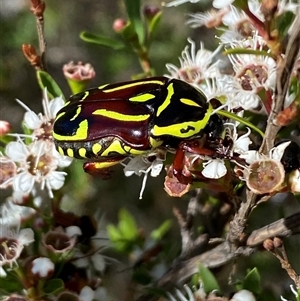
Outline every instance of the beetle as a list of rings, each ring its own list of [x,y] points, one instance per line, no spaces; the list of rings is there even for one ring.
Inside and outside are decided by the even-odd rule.
[[[191,141],[205,136],[207,140],[212,141],[218,137],[223,129],[223,122],[217,114],[212,114],[213,107],[200,90],[181,80],[164,77],[153,77],[144,79],[100,86],[71,96],[69,100],[57,114],[53,127],[53,136],[56,147],[60,154],[81,159],[85,159],[84,170],[90,173],[108,168],[122,161],[127,157],[146,154],[158,148],[177,149],[177,165],[176,169],[180,170],[181,166],[180,161],[185,150],[192,151],[193,147]]]

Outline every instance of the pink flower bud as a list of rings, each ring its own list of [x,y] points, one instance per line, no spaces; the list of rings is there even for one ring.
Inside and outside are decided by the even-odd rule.
[[[9,122],[2,120],[0,120],[0,137],[2,137],[9,133],[11,129],[11,126]]]
[[[125,27],[127,23],[124,19],[120,18],[119,18],[115,20],[113,24],[113,28],[116,33],[118,33],[122,32]]]

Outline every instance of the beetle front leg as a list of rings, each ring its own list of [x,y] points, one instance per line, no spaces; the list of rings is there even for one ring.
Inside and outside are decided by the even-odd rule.
[[[206,156],[204,155],[211,156],[216,153],[215,152],[215,151],[204,147],[204,140],[198,139],[197,140],[183,141],[180,143],[176,152],[173,163],[173,173],[180,183],[184,184],[188,184],[192,182],[193,181],[193,177],[191,172],[185,170],[184,168],[186,164],[185,165],[186,156],[186,152],[188,152],[192,154]]]

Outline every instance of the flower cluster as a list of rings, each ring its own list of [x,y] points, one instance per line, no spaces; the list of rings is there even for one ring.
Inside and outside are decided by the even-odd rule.
[[[10,134],[16,137],[16,141],[9,142],[5,148],[5,155],[1,155],[1,169],[4,176],[1,180],[1,188],[13,187],[14,192],[26,194],[34,193],[38,184],[40,189],[47,189],[50,197],[52,198],[53,194],[52,190],[58,190],[63,186],[66,173],[57,169],[67,167],[72,161],[70,158],[61,156],[56,150],[54,144],[52,136],[52,127],[57,112],[64,105],[64,100],[60,97],[55,98],[50,101],[46,90],[44,90],[44,96],[42,101],[44,113],[37,114],[28,108],[25,104],[18,100],[17,101],[26,111],[23,122],[26,134]]]
[[[271,40],[271,34],[262,29],[262,24],[267,21],[271,13],[270,8],[256,0],[250,0],[243,10],[235,6],[229,1],[213,1],[213,11],[190,14],[187,24],[193,27],[217,27],[221,34],[216,38],[220,43],[215,51],[206,50],[202,41],[198,50],[195,42],[190,38],[179,59],[179,67],[173,64],[167,64],[166,67],[170,74],[165,76],[179,79],[187,82],[205,93],[208,102],[220,102],[215,107],[213,114],[220,114],[223,118],[224,125],[223,132],[219,140],[214,143],[208,143],[209,152],[189,147],[185,149],[185,155],[181,179],[177,176],[178,180],[174,177],[173,166],[167,167],[167,175],[165,183],[165,189],[171,196],[180,196],[190,190],[192,183],[211,180],[211,187],[219,186],[221,190],[226,189],[223,184],[234,178],[245,181],[249,189],[260,194],[283,190],[287,187],[294,193],[299,193],[300,148],[296,143],[290,141],[286,144],[274,148],[269,155],[257,155],[254,159],[253,154],[258,154],[259,145],[255,145],[252,140],[257,133],[263,138],[263,132],[257,127],[250,123],[244,117],[248,112],[261,115],[260,119],[266,121],[273,107],[276,87],[276,73],[284,55],[280,53],[278,47]],[[135,157],[125,169],[125,174],[130,175],[129,170],[133,173],[139,174],[144,173],[148,174],[155,166],[152,162],[145,165],[144,169],[136,162],[147,161],[147,157],[143,156],[140,160]],[[278,18],[286,12],[294,13],[300,5],[282,0],[278,2],[277,8],[271,17]],[[283,104],[285,109],[274,123],[283,121],[284,117],[291,111],[290,106],[295,110],[295,93],[290,88]],[[271,159],[276,165],[281,172],[278,182],[270,184],[270,177],[264,177],[276,167],[267,164]],[[174,0],[168,3],[168,7],[175,6],[188,2],[199,2],[195,1]],[[220,52],[222,48],[228,56],[226,66]],[[293,168],[285,168],[289,160],[294,161]],[[260,190],[253,187],[253,181],[259,181]],[[294,152],[289,151],[290,147],[294,148]],[[264,168],[256,168],[262,164]],[[295,72],[293,79],[297,78]],[[291,155],[293,159],[286,158]],[[280,155],[274,156],[279,151]]]

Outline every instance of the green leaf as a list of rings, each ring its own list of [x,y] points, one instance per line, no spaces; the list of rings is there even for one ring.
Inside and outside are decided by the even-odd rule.
[[[89,33],[85,31],[84,31],[80,33],[80,38],[86,42],[100,45],[104,46],[109,47],[116,50],[124,49],[125,47],[124,43],[121,41],[116,40],[106,37]]]
[[[122,236],[125,236],[122,238],[129,240],[136,240],[136,239],[138,236],[138,230],[135,221],[133,217],[127,210],[123,209],[121,209],[119,213],[119,220],[120,218],[119,224],[119,228]]]
[[[38,70],[40,71],[37,71],[37,75],[38,83],[42,90],[44,90],[46,87],[48,93],[53,98],[62,96],[65,100],[65,98],[62,91],[58,85],[49,73],[42,71]]]
[[[154,35],[156,31],[161,20],[162,16],[162,11],[161,11],[157,13],[151,20],[148,25],[148,31],[149,35],[151,35],[152,37],[153,33]]]
[[[108,225],[107,226],[107,231],[109,238],[112,242],[115,242],[121,239],[121,235],[118,228],[111,224],[110,224]]]
[[[125,3],[128,16],[134,28],[139,40],[139,43],[142,45],[144,41],[144,36],[145,34],[143,24],[141,17],[140,9],[141,5],[140,4],[140,0],[125,0]]]
[[[299,301],[300,301],[300,288],[297,292],[296,300]]]
[[[216,279],[209,269],[205,267],[206,266],[200,264],[199,267],[199,273],[201,280],[203,284],[204,291],[207,293],[209,293],[215,290],[219,291],[219,292],[221,291]]]
[[[228,118],[232,119],[239,122],[247,127],[251,128],[259,134],[260,134],[262,138],[264,137],[264,133],[258,128],[253,124],[247,120],[241,117],[240,117],[233,113],[227,112],[229,111],[220,110],[216,112],[216,114],[227,117]]]
[[[171,220],[166,220],[166,221],[162,223],[159,227],[151,232],[151,238],[155,240],[161,240],[166,233],[168,232],[171,227],[172,223]]]
[[[256,294],[258,294],[261,292],[260,275],[257,269],[258,268],[253,268],[246,276],[243,282],[243,289],[246,289]]]
[[[282,39],[287,36],[288,31],[295,17],[295,15],[294,13],[290,11],[286,11],[285,13],[277,17],[275,24],[277,25],[277,27],[279,35]]]
[[[20,291],[24,288],[23,287],[16,277],[14,277],[13,273],[8,273],[6,277],[0,277],[0,296],[9,295],[12,293]]]
[[[43,290],[45,294],[50,295],[56,294],[64,290],[64,281],[63,283],[62,279],[56,278],[55,279],[51,279],[45,283]]]
[[[258,55],[272,57],[273,59],[273,57],[272,53],[266,51],[258,50],[249,49],[241,48],[232,48],[223,52],[224,55],[233,54],[237,54]]]

